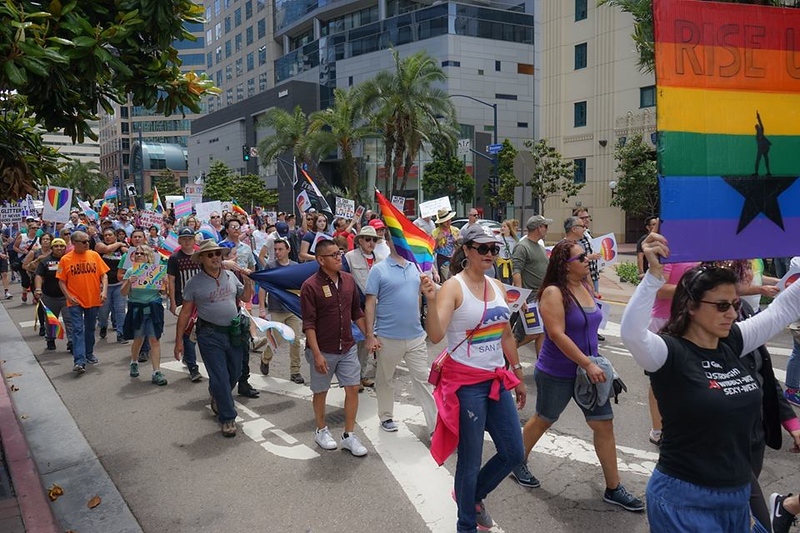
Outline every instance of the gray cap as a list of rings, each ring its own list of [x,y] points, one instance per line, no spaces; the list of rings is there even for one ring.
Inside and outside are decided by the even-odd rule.
[[[464,243],[470,242],[483,243],[496,243],[497,241],[494,237],[486,234],[482,227],[478,224],[473,224],[466,227],[460,232],[460,236]]]
[[[542,225],[550,225],[553,221],[552,219],[548,219],[541,215],[533,215],[527,220],[526,225],[527,230],[533,230],[537,228]]]

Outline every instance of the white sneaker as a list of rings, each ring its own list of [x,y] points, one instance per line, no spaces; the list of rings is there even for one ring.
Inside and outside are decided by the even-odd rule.
[[[356,433],[350,433],[349,437],[343,437],[340,444],[342,449],[349,450],[353,456],[359,457],[367,455],[367,448],[363,445],[355,434]]]
[[[388,419],[381,422],[381,427],[384,431],[389,432],[397,432],[399,428],[397,424],[392,420],[394,419]]]
[[[335,450],[338,446],[336,442],[332,436],[327,426],[326,426],[321,429],[316,429],[314,439],[317,444],[322,448],[328,450]]]

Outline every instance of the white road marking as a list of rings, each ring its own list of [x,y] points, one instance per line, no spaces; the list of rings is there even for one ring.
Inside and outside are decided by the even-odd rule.
[[[33,327],[36,321],[34,320],[30,321],[24,321],[19,323],[19,326],[23,328],[32,327]]]

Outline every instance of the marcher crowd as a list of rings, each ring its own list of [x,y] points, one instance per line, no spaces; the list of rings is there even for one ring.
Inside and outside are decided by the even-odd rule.
[[[68,222],[55,224],[30,216],[23,223],[4,226],[0,267],[5,299],[12,299],[11,282],[20,281],[22,302],[35,305],[47,352],[57,350],[58,329],[48,315],[61,317],[76,376],[100,362],[95,343],[113,331],[117,343],[130,347],[129,376],[138,379],[141,364],[150,361],[152,385],[169,384],[160,366],[166,312],[176,315],[173,356],[186,365],[191,382],[203,381],[198,354],[205,367],[211,406],[225,438],[237,435],[234,388],[241,397],[258,398],[260,392],[249,383],[251,350],[259,353],[259,371],[267,376],[277,351],[250,317],[283,323],[295,333],[289,349],[289,381],[312,389],[316,444],[325,450],[344,449],[359,457],[369,452],[355,431],[360,391],[375,388],[381,430],[391,433],[400,429],[394,414],[396,370],[404,362],[426,422],[432,456],[439,465],[457,451],[453,497],[458,506],[457,532],[485,531],[494,525],[484,501],[507,476],[528,489],[541,486],[529,453],[572,401],[581,409],[591,433],[606,486],[601,499],[631,512],[645,511],[645,502],[625,489],[618,470],[612,399],[622,385],[610,361],[602,356],[600,328],[603,317],[598,250],[593,249],[588,209],[578,207],[554,236],[553,219],[532,215],[521,228],[516,220],[503,220],[499,235],[480,224],[476,208],[461,229],[453,225],[454,212],[446,210],[413,222],[433,239],[435,269],[425,273],[402,256],[380,215],[368,210],[360,221],[337,218],[313,210],[300,216],[282,212],[272,221],[258,208],[251,214],[214,212],[204,221],[193,215],[177,220],[167,211],[160,226],[140,227],[135,210],[122,209],[98,222],[75,210]],[[779,278],[766,276],[762,259],[704,263],[661,263],[669,257],[669,243],[658,233],[660,220],[651,216],[637,246],[640,283],[620,323],[622,340],[650,378],[650,441],[659,448],[659,461],[647,487],[647,513],[652,531],[787,532],[800,508],[797,496],[773,494],[767,503],[758,483],[766,446],[781,447],[781,425],[800,448],[800,423],[791,406],[800,402],[800,283],[778,292]],[[256,271],[297,268],[303,262],[319,267],[299,285],[299,317],[284,301],[260,287],[251,277]],[[784,391],[775,376],[765,342],[788,325],[796,335]],[[518,412],[530,398],[517,348],[533,341],[536,352],[534,414],[520,431]],[[334,379],[345,390],[344,424],[338,440],[326,422],[326,397]],[[506,290],[511,286],[531,290],[521,312],[511,313]],[[483,464],[484,431],[490,433],[496,453]],[[537,312],[545,331],[535,334],[525,321],[530,312]],[[431,370],[430,346],[443,340],[446,347]],[[780,276],[800,261],[775,260]],[[775,298],[762,311],[760,296]]]

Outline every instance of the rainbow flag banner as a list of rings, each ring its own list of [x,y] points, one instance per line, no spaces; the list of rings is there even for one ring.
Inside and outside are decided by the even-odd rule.
[[[44,310],[46,318],[46,328],[47,338],[55,338],[60,340],[64,338],[64,329],[60,321],[56,315],[40,300],[38,305],[41,305]],[[38,318],[38,313],[35,314]]]
[[[416,226],[385,197],[377,190],[376,197],[385,223],[390,232],[392,240],[399,255],[406,259],[419,265],[420,269],[424,272],[431,270],[434,266],[433,252],[434,248],[434,240],[420,228]]]
[[[232,210],[233,212],[238,214],[242,214],[246,216],[249,216],[247,212],[240,206],[236,200],[231,200]]]
[[[658,155],[662,232],[670,242],[670,261],[689,261],[792,256],[800,252],[795,236],[800,232],[800,160],[796,156],[800,151],[800,52],[800,10],[752,5],[684,0],[654,1],[656,55]]]

